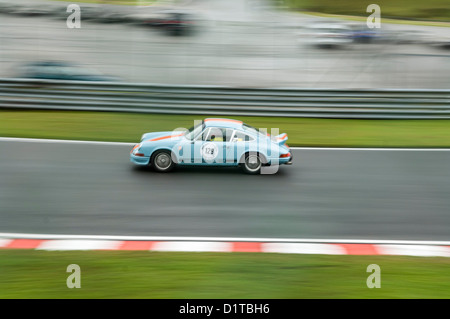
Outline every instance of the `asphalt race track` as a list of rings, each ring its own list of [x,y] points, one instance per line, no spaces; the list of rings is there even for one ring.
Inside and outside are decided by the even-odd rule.
[[[219,168],[179,168],[170,174],[159,174],[147,169],[137,169],[128,160],[130,146],[125,144],[91,144],[0,141],[0,232],[55,234],[175,236],[185,236],[355,239],[450,240],[450,151],[340,150],[296,149],[294,165],[282,167],[276,175],[245,176],[239,169]]]

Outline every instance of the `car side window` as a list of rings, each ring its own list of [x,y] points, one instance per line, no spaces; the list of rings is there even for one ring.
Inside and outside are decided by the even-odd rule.
[[[203,140],[205,141],[218,142],[226,142],[230,141],[233,130],[231,129],[222,128],[218,128],[212,127],[204,138]]]
[[[235,142],[247,142],[255,140],[250,136],[249,135],[244,133],[240,131],[236,131],[236,132],[234,136],[232,141]]]
[[[226,142],[230,142],[232,137],[234,133],[234,129],[226,129]]]
[[[219,128],[216,128],[212,127],[209,132],[207,136],[205,141],[212,141],[219,142],[223,142],[223,130]]]

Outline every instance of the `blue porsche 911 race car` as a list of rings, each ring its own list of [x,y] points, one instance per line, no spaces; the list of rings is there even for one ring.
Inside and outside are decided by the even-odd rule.
[[[292,164],[292,153],[286,142],[288,138],[286,133],[273,136],[263,130],[259,130],[238,120],[215,118],[208,118],[201,121],[194,121],[195,125],[188,130],[146,133],[142,137],[140,143],[136,144],[130,152],[130,161],[138,165],[149,165],[159,172],[168,172],[178,165],[229,166],[239,166],[248,174],[272,174],[276,172],[281,164]]]

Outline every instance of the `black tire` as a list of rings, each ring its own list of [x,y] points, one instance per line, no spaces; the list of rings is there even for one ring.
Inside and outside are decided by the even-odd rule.
[[[156,151],[152,156],[150,162],[151,165],[154,170],[158,172],[170,172],[175,166],[176,165],[172,158],[172,155],[170,151],[164,150],[159,150],[161,151]]]
[[[243,161],[240,165],[244,172],[248,174],[257,175],[255,174],[260,174],[262,165],[264,161],[262,159],[259,154],[255,153],[246,153]]]

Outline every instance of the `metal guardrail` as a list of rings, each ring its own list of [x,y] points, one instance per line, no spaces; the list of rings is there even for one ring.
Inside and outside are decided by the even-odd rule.
[[[334,118],[401,119],[450,119],[450,90],[365,89],[312,89],[278,88],[265,89],[259,88],[237,88],[217,86],[198,86],[147,84],[106,82],[64,81],[19,79],[0,79],[0,108],[106,111],[174,114],[191,114],[233,116],[266,116]]]

